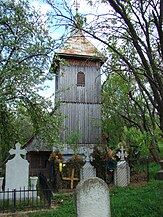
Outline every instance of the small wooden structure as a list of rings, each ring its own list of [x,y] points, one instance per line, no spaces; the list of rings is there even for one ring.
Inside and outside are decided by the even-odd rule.
[[[52,151],[46,148],[46,146],[43,142],[39,141],[34,137],[33,137],[25,144],[24,148],[25,147],[27,151],[26,159],[28,160],[29,164],[29,175],[32,176],[38,176],[41,174],[45,176],[47,178],[52,178],[53,174],[53,164],[48,160],[50,155]]]

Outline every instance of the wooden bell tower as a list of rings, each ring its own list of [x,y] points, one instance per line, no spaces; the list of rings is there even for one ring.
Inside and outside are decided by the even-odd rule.
[[[105,62],[105,58],[84,36],[81,31],[75,31],[71,35],[64,44],[64,45],[58,52],[58,58],[61,60],[64,60],[64,64],[60,61],[58,69],[56,72],[56,89],[55,93],[56,97],[56,102],[60,101],[60,110],[64,117],[63,126],[63,130],[60,136],[60,139],[67,149],[68,151],[67,143],[68,139],[72,136],[72,140],[77,137],[78,143],[81,147],[86,145],[90,145],[101,144],[101,82],[100,69],[101,65]]]

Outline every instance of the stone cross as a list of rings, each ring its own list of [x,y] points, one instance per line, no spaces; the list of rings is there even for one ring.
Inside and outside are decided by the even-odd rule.
[[[5,185],[5,189],[8,190],[19,189],[17,190],[24,189],[28,190],[29,174],[29,162],[21,157],[21,155],[26,155],[27,151],[24,149],[20,149],[21,146],[20,143],[16,143],[15,145],[15,149],[10,149],[9,153],[12,155],[16,155],[10,160],[8,160],[8,162],[6,164]]]
[[[96,177],[96,169],[91,165],[90,161],[92,161],[92,157],[90,156],[91,152],[91,149],[87,146],[85,150],[84,151],[85,159],[85,163],[83,167],[81,168],[80,173],[80,178],[81,180],[85,179],[89,177]]]
[[[22,155],[26,155],[27,151],[24,149],[20,149],[21,145],[20,143],[16,143],[15,145],[15,149],[12,149],[9,151],[10,155],[15,155],[16,158],[20,157]]]
[[[123,146],[121,146],[120,150],[117,154],[118,158],[120,158],[121,162],[122,161],[126,160],[124,159],[127,158],[128,155]]]
[[[90,155],[91,153],[89,152],[91,152],[89,147],[86,147],[85,152],[84,150],[85,160],[86,162],[90,162],[92,159]]]

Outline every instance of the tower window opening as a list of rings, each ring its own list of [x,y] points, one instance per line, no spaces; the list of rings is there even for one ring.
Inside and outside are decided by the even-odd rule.
[[[82,72],[78,72],[77,75],[77,86],[85,86],[85,74]]]

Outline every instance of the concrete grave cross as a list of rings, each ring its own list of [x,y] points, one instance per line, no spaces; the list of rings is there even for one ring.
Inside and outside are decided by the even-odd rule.
[[[9,155],[15,155],[13,158],[6,163],[6,170],[5,181],[6,181],[5,185],[5,189],[8,190],[19,189],[17,190],[24,189],[28,189],[29,175],[29,162],[21,157],[21,155],[26,155],[27,151],[25,149],[21,149],[21,147],[20,143],[16,143],[15,145],[15,149],[10,149],[9,153],[11,154]]]
[[[89,155],[91,155],[91,151],[89,147],[87,146],[84,151],[85,159],[86,162],[88,162],[92,161],[92,157]]]
[[[123,187],[127,186],[130,182],[130,168],[126,160],[125,159],[128,155],[123,146],[121,146],[120,150],[117,154],[117,155],[120,159],[120,160],[117,164],[117,166],[115,170],[114,171],[114,184],[117,186]]]
[[[120,150],[117,154],[118,158],[120,158],[121,162],[122,161],[126,160],[124,159],[127,158],[128,155],[123,146],[121,146]]]
[[[96,177],[96,169],[91,165],[90,161],[92,161],[92,157],[90,156],[91,154],[91,149],[87,146],[84,151],[85,159],[85,163],[83,167],[81,168],[80,173],[80,178],[81,180],[91,177]]]
[[[27,151],[24,149],[20,149],[21,145],[20,143],[16,143],[15,145],[15,149],[12,149],[9,151],[10,155],[15,155],[15,158],[18,158],[22,156],[20,155],[26,155]]]

